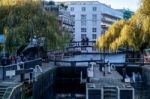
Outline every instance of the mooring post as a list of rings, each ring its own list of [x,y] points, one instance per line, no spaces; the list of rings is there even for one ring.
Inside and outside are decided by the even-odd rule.
[[[25,81],[24,80],[24,75],[26,74],[22,73],[20,75],[21,82]]]

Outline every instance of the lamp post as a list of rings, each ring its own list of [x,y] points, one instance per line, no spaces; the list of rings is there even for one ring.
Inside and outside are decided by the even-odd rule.
[[[6,40],[6,36],[4,34],[3,39],[3,54],[4,52],[3,56],[5,57],[5,49],[6,45],[5,47]]]
[[[5,53],[6,55],[5,47],[6,37],[4,35],[4,39],[2,40],[4,40],[3,45],[3,52],[2,59],[3,63],[2,61],[3,71],[2,70],[3,74],[3,78],[2,76],[3,80],[5,80],[5,68],[4,67],[7,63],[7,59]]]
[[[103,52],[104,58],[104,77],[105,75],[106,70],[105,61],[105,47],[104,50],[104,54]]]

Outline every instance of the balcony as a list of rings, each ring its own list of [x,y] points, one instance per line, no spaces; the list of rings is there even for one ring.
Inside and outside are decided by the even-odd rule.
[[[73,27],[74,25],[74,21],[72,19],[68,19],[60,15],[59,18],[58,18],[61,23],[66,25],[71,26]]]
[[[61,9],[59,9],[59,15],[63,15],[69,17],[70,15],[70,14],[67,10]]]
[[[106,13],[102,13],[102,16],[110,18],[116,20],[121,19],[121,18],[114,15],[113,15]]]
[[[102,18],[101,21],[105,23],[111,24],[115,21],[107,20],[106,18]]]

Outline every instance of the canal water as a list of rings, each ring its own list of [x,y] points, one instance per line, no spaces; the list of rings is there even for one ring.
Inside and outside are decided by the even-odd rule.
[[[134,85],[132,85],[135,89],[135,99],[150,99],[150,86],[149,86],[138,84]],[[72,95],[71,93],[65,94],[59,94],[55,93],[54,96],[55,94],[55,98],[51,98],[50,95],[52,91],[51,89],[49,90],[43,94],[47,96],[43,99],[85,99],[85,94],[79,94],[79,93]]]
[[[45,95],[47,96],[43,99],[52,99],[49,94],[53,93],[53,95],[55,95],[54,99],[85,99],[85,91],[83,95],[83,93],[75,92],[65,93],[64,94],[63,89],[67,89],[65,88],[69,86],[62,86],[62,88],[59,88],[61,90],[62,89],[62,93],[59,93],[59,94],[54,91],[58,89],[56,89],[55,90],[56,86],[54,86],[54,90],[50,89],[47,91],[46,91],[44,95]],[[150,99],[150,87],[145,85],[146,84],[140,83],[136,83],[131,85],[135,88],[135,99]],[[99,59],[102,57],[99,55],[80,55],[72,57],[63,59],[66,60],[72,61],[75,60],[75,61],[82,60],[94,59],[93,60]],[[105,56],[106,60],[109,60],[111,62],[125,62],[125,55],[123,54],[119,54],[117,55],[107,55]],[[130,75],[132,71],[134,71],[134,69],[132,70],[131,68],[129,72],[127,71],[129,75]],[[140,73],[142,72],[138,69],[135,70],[136,72],[140,72]],[[74,87],[72,85],[72,91]],[[83,90],[85,90],[85,87],[83,87]],[[70,85],[69,88],[71,88]],[[94,99],[94,97],[92,98]],[[69,85],[69,82],[68,83]]]
[[[95,60],[99,60],[103,58],[104,58],[104,56],[100,54],[96,54],[92,55],[90,54],[86,54],[88,55],[80,55],[72,56],[68,58],[64,58],[64,60],[71,61],[77,61],[88,60],[92,60],[90,59]],[[109,62],[125,62],[125,54],[113,54],[109,55],[111,54],[107,54],[106,53],[105,58],[106,63],[109,59]]]
[[[132,85],[134,87],[135,91],[135,99],[150,99],[150,86],[149,86],[139,83]]]

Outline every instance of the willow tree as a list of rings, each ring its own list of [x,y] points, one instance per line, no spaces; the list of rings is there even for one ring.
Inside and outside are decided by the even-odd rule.
[[[101,49],[99,50],[109,50],[110,46],[112,43],[113,41],[114,43],[114,40],[118,38],[120,35],[120,33],[123,27],[126,22],[125,20],[118,20],[120,21],[116,21],[108,30],[109,31],[105,31],[107,32],[105,33],[97,39],[96,44],[97,47]]]
[[[118,29],[117,25],[115,23],[110,27],[106,33],[97,39],[97,46],[99,49],[103,49],[105,46],[105,44],[108,46],[105,48],[113,51],[115,51],[119,49],[117,48],[124,47],[128,46],[136,51],[140,51],[142,52],[144,48],[150,47],[150,15],[150,1],[148,0],[141,0],[141,5],[139,9],[129,20],[125,20],[124,24]],[[118,35],[115,38],[110,34]],[[111,28],[117,29],[116,31],[112,31]],[[108,42],[103,42],[103,41],[104,37],[106,41],[110,41]],[[114,24],[117,27],[117,28],[114,28]],[[111,41],[110,39],[111,37]]]
[[[145,41],[144,41],[143,37],[144,37],[142,29],[142,26],[138,24],[137,25],[137,20],[135,19],[139,16],[134,16],[129,20],[121,20],[114,23],[108,30],[105,34],[106,35],[104,35],[97,40],[97,44],[102,45],[106,45],[104,44],[108,45],[106,49],[109,50],[113,51],[117,51],[119,49],[117,48],[124,47],[128,47],[132,48],[137,51],[139,51],[143,45]],[[105,40],[110,41],[106,43],[104,43],[102,42],[103,38],[103,36],[105,36]],[[106,47],[104,46],[97,46],[100,48]],[[112,31],[112,29],[115,29],[115,31]],[[122,25],[117,25],[117,24],[121,24]],[[117,28],[114,28],[115,27]]]
[[[29,0],[31,1],[29,3],[28,0],[14,0],[16,2],[12,4],[6,2],[11,2],[12,0],[4,0],[0,0],[0,2],[2,2],[0,6],[0,21],[2,25],[2,32],[6,34],[6,46],[9,51],[15,51],[19,46],[24,45],[29,43],[31,38],[34,36],[41,37],[45,37],[46,45],[48,49],[55,48],[63,44],[62,43],[60,40],[62,40],[66,37],[62,36],[62,35],[59,29],[59,24],[57,19],[58,19],[56,15],[52,13],[48,13],[42,9],[40,2],[36,1]]]
[[[150,16],[150,0],[141,0],[140,6],[139,10],[141,14],[142,14]]]

